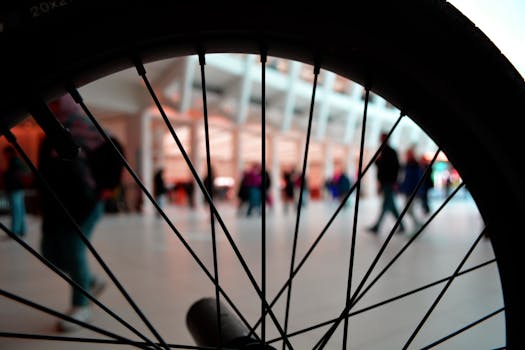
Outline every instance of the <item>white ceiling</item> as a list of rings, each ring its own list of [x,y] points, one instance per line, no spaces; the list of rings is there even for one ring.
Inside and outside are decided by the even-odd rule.
[[[205,75],[209,116],[219,116],[230,121],[232,125],[242,126],[253,123],[260,124],[261,112],[261,64],[256,56],[235,54],[215,54],[206,56]],[[268,128],[281,133],[297,132],[302,133],[306,130],[310,110],[313,76],[313,66],[270,57],[266,66],[266,117]],[[319,77],[313,114],[312,137],[316,140],[327,140],[338,143],[359,145],[360,127],[363,112],[362,87],[333,73],[321,70]],[[203,109],[201,72],[197,57],[192,56],[165,60],[146,64],[147,76],[164,106],[182,116],[193,109],[199,116]],[[88,105],[95,111],[98,118],[114,116],[137,117],[149,111],[156,110],[141,78],[134,69],[127,69],[86,85],[80,91]],[[367,132],[374,145],[380,132],[389,129],[398,118],[400,112],[378,96],[372,94],[368,110]],[[404,142],[417,143],[427,148],[432,146],[416,125],[405,117],[402,131],[392,141],[399,146]]]

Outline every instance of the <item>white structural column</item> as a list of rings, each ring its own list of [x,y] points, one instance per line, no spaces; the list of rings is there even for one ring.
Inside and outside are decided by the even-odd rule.
[[[179,111],[183,114],[187,113],[191,105],[192,99],[193,81],[194,83],[195,76],[197,69],[197,60],[196,56],[190,56],[185,58],[183,75],[181,81],[182,79],[182,85]]]
[[[405,118],[403,118],[398,126],[395,131],[391,135],[389,144],[393,147],[397,149],[400,146],[403,134],[405,133],[405,128],[407,127]]]
[[[367,131],[365,134],[365,141],[364,164],[366,164],[377,150],[380,144],[380,136],[383,131],[382,128],[382,121],[378,119],[367,118]],[[362,188],[363,195],[377,195],[376,167],[374,165],[372,171],[368,176],[364,176]]]
[[[354,150],[351,146],[347,145],[345,148],[345,160],[344,158],[345,171],[352,181],[355,181],[356,174],[357,172],[356,159],[355,155]]]
[[[285,101],[283,118],[281,128],[283,132],[290,130],[294,114],[295,104],[296,106],[297,89],[299,81],[299,76],[301,69],[302,63],[293,60],[290,64],[287,91]]]
[[[237,190],[239,186],[243,170],[244,170],[244,166],[242,157],[241,132],[239,127],[235,126],[232,130],[232,151],[233,149],[232,156],[232,164],[234,168],[234,173],[235,189]]]
[[[354,137],[357,125],[357,117],[353,110],[350,109],[347,114],[346,122],[345,126],[345,130],[343,138],[343,142],[346,144],[350,144],[352,141]]]
[[[332,178],[334,173],[334,146],[332,142],[326,141],[324,145],[324,176],[323,183],[325,178]]]
[[[379,144],[379,139],[381,131],[381,120],[374,115],[374,109],[377,110],[377,106],[372,106],[372,103],[369,101],[366,124],[365,139],[363,154],[363,164],[367,164],[370,159],[377,149]],[[362,180],[361,190],[361,194],[365,196],[377,194],[376,187],[377,189],[376,170],[374,165]],[[364,88],[354,83],[353,89],[351,93],[351,97],[354,102],[358,101],[361,106],[360,112],[355,114],[355,129],[357,129],[357,125],[362,126],[365,100],[362,97],[364,92]],[[359,161],[360,147],[362,130],[360,129],[356,132],[354,129],[354,135],[358,135],[351,142],[351,147],[354,149],[349,153],[353,154],[353,158],[354,163]],[[357,168],[354,168],[355,172],[353,176],[357,176]]]
[[[382,121],[377,118],[371,118],[369,114],[367,117],[367,129],[365,133],[365,147],[370,149],[371,148],[375,150],[379,146],[380,138],[381,133],[383,132],[382,127]]]
[[[150,125],[151,130],[151,134],[154,135],[154,139],[152,141],[153,171],[155,172],[161,166],[165,166],[164,142],[165,128],[159,127],[154,128],[153,125]]]
[[[141,147],[140,158],[140,173],[143,183],[148,190],[153,194],[153,159],[152,144],[151,115],[147,112],[146,112],[140,116],[141,127],[140,130]],[[151,214],[154,212],[154,208],[152,204],[145,194],[142,194],[142,201],[143,205],[142,210],[144,214]]]
[[[361,96],[363,90],[361,86],[356,83],[352,83],[351,87],[350,96],[348,103],[347,122],[345,127],[344,142],[350,144],[351,147],[359,147],[360,142],[358,137],[355,137],[357,127],[361,124],[363,112],[363,104]]]
[[[319,141],[325,137],[328,122],[328,118],[330,110],[330,104],[331,96],[336,76],[334,72],[324,71],[324,80],[320,96],[319,116],[316,131],[316,136]]]
[[[201,135],[201,130],[204,130],[204,123],[199,120],[194,120],[190,125],[190,152],[189,154],[190,160],[194,167],[201,180],[203,180],[206,174],[207,170],[206,166],[204,164],[204,158],[201,151],[201,141],[199,136]],[[191,175],[192,182],[194,183],[193,198],[193,202],[195,205],[195,209],[200,209],[202,206],[202,202],[203,194],[198,184]]]
[[[410,128],[410,133],[408,138],[409,140],[408,146],[417,145],[421,138],[421,135],[422,133],[419,127],[414,123],[413,123]]]
[[[252,55],[246,55],[244,62],[244,74],[242,75],[242,79],[240,89],[240,93],[237,111],[236,122],[240,125],[244,124],[248,115],[249,108],[250,104],[251,88],[253,79],[253,67],[256,56]]]

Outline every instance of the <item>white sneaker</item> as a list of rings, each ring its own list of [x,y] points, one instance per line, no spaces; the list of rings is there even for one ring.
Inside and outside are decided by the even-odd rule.
[[[87,306],[80,307],[74,307],[66,314],[76,320],[84,322],[90,322],[91,318],[91,309]],[[70,332],[84,328],[80,325],[63,319],[59,321],[58,326],[59,331],[64,332]]]
[[[102,292],[106,287],[106,283],[107,284],[105,280],[97,276],[94,276],[91,283],[90,287],[90,291],[93,297],[97,298]]]

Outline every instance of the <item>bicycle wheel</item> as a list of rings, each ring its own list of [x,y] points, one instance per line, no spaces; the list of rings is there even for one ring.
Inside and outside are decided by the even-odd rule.
[[[210,5],[204,9],[197,4],[173,5],[141,2],[104,4],[76,2],[35,2],[2,5],[2,44],[0,96],[1,127],[5,129],[16,124],[41,101],[45,101],[114,72],[136,65],[140,72],[141,63],[176,56],[225,52],[271,55],[307,63],[351,79],[384,98],[412,118],[441,148],[457,168],[473,196],[486,224],[497,260],[504,298],[507,348],[516,348],[520,345],[519,334],[520,296],[519,277],[521,262],[517,231],[525,205],[520,164],[519,129],[510,127],[514,115],[525,109],[525,86],[522,78],[488,38],[448,3],[441,1],[404,1],[393,4],[378,0],[364,4],[353,2],[343,7],[326,5],[319,8],[305,8],[298,14],[291,10],[257,7],[241,16],[226,5]],[[199,17],[181,16],[173,22],[173,14],[183,11]],[[319,18],[330,18],[329,24],[319,24]]]

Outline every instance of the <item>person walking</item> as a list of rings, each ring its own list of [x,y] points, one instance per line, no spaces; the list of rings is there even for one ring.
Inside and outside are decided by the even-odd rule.
[[[156,172],[155,172],[153,181],[154,185],[154,196],[157,203],[160,208],[164,209],[166,202],[166,198],[168,194],[168,188],[166,185],[164,177],[164,168],[160,166]],[[157,217],[160,217],[160,214],[157,210],[156,213]]]
[[[434,186],[432,170],[431,168],[429,172],[426,176],[422,188],[421,194],[421,198],[422,208],[425,215],[430,214],[431,210],[429,200],[429,192]],[[431,166],[429,161],[423,156],[420,161],[420,167],[423,175],[427,167]]]
[[[41,249],[43,256],[68,275],[81,287],[96,297],[104,288],[107,282],[91,273],[86,252],[87,247],[77,229],[78,226],[85,239],[90,240],[96,225],[104,213],[104,197],[113,190],[120,182],[123,165],[120,160],[87,118],[83,114],[68,94],[50,103],[50,107],[57,118],[71,133],[80,149],[78,158],[65,160],[59,157],[50,139],[46,137],[41,146],[39,156],[39,170],[46,181],[53,190],[54,194],[41,187],[42,229]],[[77,287],[72,287],[71,306],[66,315],[80,321],[87,322],[91,321],[91,310],[88,299]],[[77,324],[64,320],[60,320],[57,327],[59,331],[72,331],[81,327]],[[120,151],[121,147],[119,143],[114,143]],[[62,205],[68,210],[66,214]]]
[[[241,174],[239,187],[237,192],[238,202],[237,211],[237,215],[240,216],[244,215],[243,211],[245,206],[247,205],[249,197],[249,192],[247,184],[249,171],[247,170],[246,170]]]
[[[400,164],[396,150],[386,143],[383,149],[375,162],[375,164],[377,171],[377,180],[379,185],[379,189],[382,199],[381,211],[374,225],[373,225],[367,229],[372,233],[377,234],[384,218],[387,213],[391,213],[397,221],[399,218],[399,211],[398,211],[395,199],[395,194],[400,168]],[[387,142],[387,133],[382,133],[380,137],[381,144]],[[402,221],[399,226],[399,232],[404,232],[404,226]]]
[[[254,163],[248,172],[245,183],[247,187],[248,191],[248,208],[245,216],[251,216],[254,209],[257,213],[261,214],[262,194],[262,182],[261,165],[258,163]]]
[[[266,168],[264,172],[264,177],[265,181],[264,182],[264,189],[261,183],[261,189],[262,195],[268,206],[270,210],[271,209],[273,208],[273,199],[271,191],[271,188],[272,180],[269,172]]]

